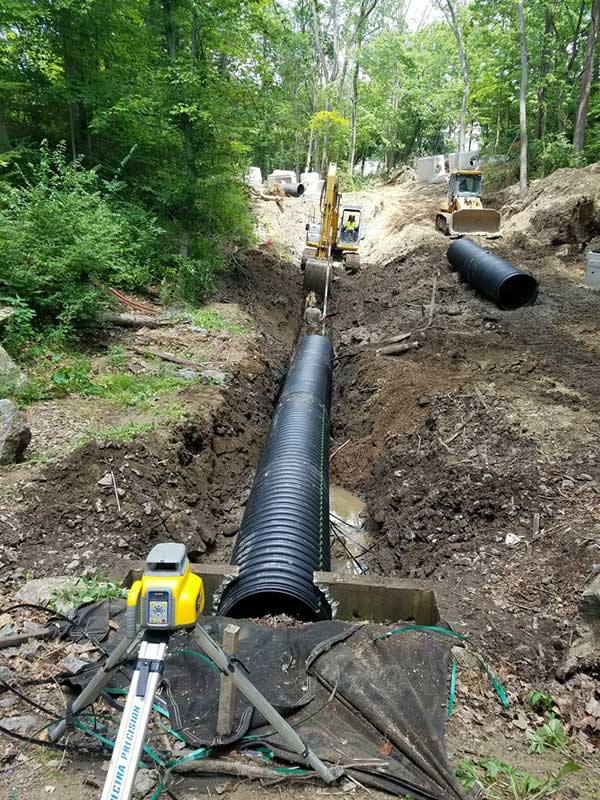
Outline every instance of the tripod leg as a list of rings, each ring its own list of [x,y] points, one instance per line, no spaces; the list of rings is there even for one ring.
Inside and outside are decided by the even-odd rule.
[[[106,780],[101,800],[129,800],[132,794],[136,775],[154,699],[162,674],[167,646],[167,639],[160,641],[142,641],[135,671],[133,675]]]
[[[289,724],[254,686],[248,678],[240,671],[219,646],[202,627],[196,626],[193,635],[200,647],[222,672],[230,677],[233,683],[280,735],[287,746],[294,752],[305,760],[326,783],[334,783],[341,775],[343,770],[336,768],[328,768],[308,747],[297,733]]]
[[[133,639],[123,638],[107,659],[103,667],[98,671],[90,682],[72,704],[71,713],[75,714],[94,702],[107,684],[115,668],[137,644],[140,636]],[[56,743],[64,734],[69,726],[69,722],[65,719],[56,723],[48,729],[48,740]]]

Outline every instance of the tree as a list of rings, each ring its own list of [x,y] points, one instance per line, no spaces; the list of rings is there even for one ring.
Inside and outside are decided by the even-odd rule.
[[[469,75],[463,43],[462,31],[454,0],[439,0],[438,4],[445,16],[456,40],[458,56],[463,84],[463,88],[458,140],[458,151],[461,152],[465,150],[465,132],[467,109],[470,91],[470,84]]]
[[[528,68],[527,55],[526,36],[523,7],[523,0],[519,0],[517,5],[518,15],[519,34],[521,61],[521,75],[520,92],[519,113],[520,135],[521,142],[520,151],[520,196],[523,197],[527,194],[528,183],[527,182],[527,149],[528,145],[527,136],[527,113],[526,109]]]
[[[587,44],[583,69],[581,76],[580,91],[573,137],[573,148],[575,153],[579,155],[583,152],[587,119],[588,108],[597,48],[598,30],[600,23],[600,0],[593,0],[590,23],[587,40]]]

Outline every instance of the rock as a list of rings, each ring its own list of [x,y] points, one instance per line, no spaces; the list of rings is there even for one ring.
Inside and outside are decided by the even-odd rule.
[[[31,714],[17,716],[6,718],[2,720],[2,726],[6,729],[15,733],[26,736],[31,734],[38,730],[42,727],[42,722],[41,717]]]
[[[98,485],[104,488],[113,488],[113,479],[111,473],[107,471],[97,482]]]
[[[460,315],[464,313],[464,309],[457,304],[449,304],[442,308],[442,313],[451,316],[456,316]]]
[[[68,589],[72,590],[75,586],[77,579],[71,576],[62,576],[58,577],[49,577],[30,580],[19,589],[15,596],[18,601],[40,605],[47,605],[54,595]],[[67,613],[74,607],[73,604],[60,601],[56,603],[56,609],[61,613]]]
[[[193,381],[197,379],[199,374],[196,370],[183,368],[176,371],[176,375],[181,378],[188,381]]]
[[[0,666],[0,680],[9,682],[12,678],[13,674],[10,668],[4,665]]]
[[[21,459],[31,439],[31,432],[24,415],[13,402],[4,398],[0,403],[0,465],[15,463]],[[2,366],[0,353],[0,382],[2,379]]]
[[[133,795],[137,798],[144,798],[154,787],[158,778],[158,774],[156,770],[140,769],[137,773],[134,785]]]
[[[74,656],[66,656],[59,662],[58,666],[61,671],[69,675],[75,675],[85,667],[89,666],[89,663]]]
[[[578,604],[579,610],[582,614],[590,616],[600,621],[600,575],[596,575],[592,580],[587,583],[583,590]]]
[[[225,384],[227,380],[227,374],[221,370],[211,369],[207,369],[200,372],[200,377],[208,381],[209,382],[221,385]]]
[[[10,357],[4,348],[0,344],[0,396],[4,396],[12,394],[26,383],[27,377]]]

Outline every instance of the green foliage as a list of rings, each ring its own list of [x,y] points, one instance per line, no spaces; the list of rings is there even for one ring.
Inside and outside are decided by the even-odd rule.
[[[548,136],[544,142],[536,140],[532,143],[529,156],[533,175],[537,177],[542,177],[549,174],[557,169],[565,167],[580,167],[585,163],[582,157],[574,155],[572,145],[564,133],[555,133]]]
[[[68,606],[77,607],[85,603],[90,603],[109,598],[121,599],[125,597],[127,593],[126,589],[113,579],[96,575],[78,578],[73,585],[52,593],[49,605],[53,608]]]
[[[141,287],[151,276],[151,263],[162,232],[143,211],[129,208],[127,215],[111,206],[111,196],[116,190],[115,184],[108,184],[100,180],[96,171],[83,169],[80,159],[68,164],[62,145],[52,152],[43,144],[40,153],[40,164],[34,167],[32,180],[12,188],[5,198],[5,205],[0,210],[0,257],[3,267],[0,277],[0,293],[19,310],[15,326],[7,333],[14,347],[17,340],[30,333],[33,319],[41,324],[54,323],[67,332],[91,324],[108,304],[107,285],[113,284],[131,288]]]
[[[32,402],[57,398],[72,394],[87,397],[98,397],[109,402],[123,407],[150,408],[156,398],[175,389],[188,385],[190,382],[177,376],[158,374],[143,374],[137,375],[117,369],[93,375],[91,362],[88,357],[74,352],[55,352],[46,350],[39,353],[29,369],[29,379],[23,388],[17,393],[17,399],[22,406]],[[119,361],[121,355],[113,350],[108,356],[108,360]]]
[[[526,735],[529,745],[529,753],[543,754],[547,748],[561,749],[566,745],[567,737],[563,725],[553,714],[547,713],[545,722],[535,731],[527,730]]]
[[[190,382],[174,376],[144,374],[136,375],[126,372],[109,372],[97,376],[89,387],[81,393],[91,396],[97,396],[109,402],[125,407],[148,408],[153,400],[160,395],[189,384]]]
[[[237,334],[249,333],[249,328],[244,325],[226,320],[222,317],[216,309],[208,307],[196,309],[190,311],[189,315],[193,324],[198,327],[208,330],[222,330]]]
[[[319,111],[310,119],[310,126],[313,130],[316,138],[326,150],[330,160],[336,162],[340,161],[347,155],[348,145],[348,136],[350,125],[349,121],[336,111]]]
[[[579,766],[572,761],[567,761],[557,773],[548,773],[542,779],[529,773],[517,770],[504,762],[496,758],[487,758],[474,762],[468,758],[464,758],[457,765],[455,769],[456,776],[467,790],[472,789],[477,782],[481,782],[486,789],[486,796],[491,798],[497,796],[496,789],[500,787],[506,788],[515,800],[523,800],[547,797],[555,793],[561,786],[563,780],[570,774],[579,770]]]
[[[36,401],[53,399],[65,396],[69,394],[88,394],[93,390],[90,359],[82,355],[69,352],[58,353],[46,350],[37,360],[28,371],[29,377],[27,382],[17,395],[17,400],[23,405]]]
[[[124,443],[131,442],[139,436],[150,432],[155,429],[155,423],[151,422],[129,421],[118,426],[109,426],[95,430],[87,430],[79,443],[82,445],[94,439],[98,439]]]
[[[529,705],[534,710],[538,712],[545,712],[551,710],[555,703],[553,695],[549,692],[543,692],[539,690],[530,690],[525,697],[525,703]]]

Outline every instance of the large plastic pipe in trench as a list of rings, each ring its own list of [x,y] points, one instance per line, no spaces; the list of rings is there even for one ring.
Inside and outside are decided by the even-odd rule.
[[[530,306],[535,303],[538,293],[538,283],[534,277],[516,268],[508,262],[466,238],[454,240],[448,249],[447,256],[449,262],[466,280],[490,299],[501,309],[512,310],[525,306]]]
[[[333,353],[330,341],[323,336],[309,335],[302,339],[295,355],[274,413],[265,445],[263,449],[232,557],[232,563],[239,566],[239,576],[224,589],[218,609],[220,615],[241,618],[285,613],[306,621],[331,618],[331,610],[323,594],[314,584],[313,572],[330,569],[329,491],[329,422]]]

